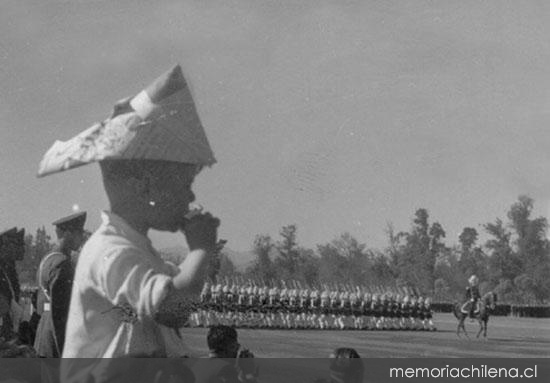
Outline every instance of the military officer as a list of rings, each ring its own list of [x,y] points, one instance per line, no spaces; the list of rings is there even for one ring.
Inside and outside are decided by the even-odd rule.
[[[70,301],[74,272],[74,266],[71,257],[73,252],[78,251],[84,242],[84,226],[86,219],[86,212],[80,212],[60,219],[54,222],[58,243],[54,251],[44,256],[39,267],[37,281],[45,300],[43,304],[43,313],[39,322],[34,347],[40,357],[57,358],[61,356],[65,338],[65,330]]]

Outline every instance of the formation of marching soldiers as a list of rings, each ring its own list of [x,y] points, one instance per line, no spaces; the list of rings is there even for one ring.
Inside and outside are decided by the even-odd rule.
[[[413,293],[379,292],[373,292],[363,287],[332,287],[326,286],[320,289],[303,288],[295,281],[290,289],[284,282],[279,286],[260,285],[250,281],[246,283],[212,283],[206,282],[201,293],[200,300],[190,317],[189,327],[207,327],[218,324],[230,325],[243,328],[302,329],[377,330],[415,330],[436,331],[432,315],[431,300]]]

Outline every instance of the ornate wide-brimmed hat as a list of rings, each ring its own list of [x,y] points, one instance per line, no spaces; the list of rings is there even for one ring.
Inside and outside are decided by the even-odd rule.
[[[121,159],[130,160],[135,159],[162,160],[199,165],[199,167],[210,166],[216,162],[195,106],[191,92],[182,72],[181,67],[177,65],[154,81],[134,97],[124,99],[116,103],[112,115],[104,121],[96,124],[67,141],[56,141],[44,156],[39,166],[38,177],[44,176],[102,160]]]

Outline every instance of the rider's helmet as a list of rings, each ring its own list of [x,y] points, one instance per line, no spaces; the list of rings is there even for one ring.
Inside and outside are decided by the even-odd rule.
[[[468,280],[469,285],[472,286],[477,286],[479,283],[478,277],[476,275],[472,275]]]

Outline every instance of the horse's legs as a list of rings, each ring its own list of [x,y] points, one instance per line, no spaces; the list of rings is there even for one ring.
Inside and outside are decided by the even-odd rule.
[[[467,316],[463,315],[465,316],[462,316],[460,324],[463,331],[467,338],[469,338],[469,336],[465,326],[465,321],[466,323]]]
[[[480,327],[478,332],[476,336],[476,338],[480,338],[479,337],[482,332],[484,328],[483,320],[480,317],[479,322]]]
[[[460,329],[462,329],[467,338],[468,336],[468,334],[465,327],[465,322],[466,316],[462,315],[459,320],[459,322],[457,326],[457,336],[460,337]]]
[[[463,321],[462,324],[462,328],[467,338],[469,338],[469,336],[465,326],[465,321]]]
[[[479,337],[483,331],[483,336],[486,340],[487,336],[487,326],[488,318],[481,318],[481,316],[478,320],[480,325],[480,328],[477,334],[476,338],[480,338]]]

